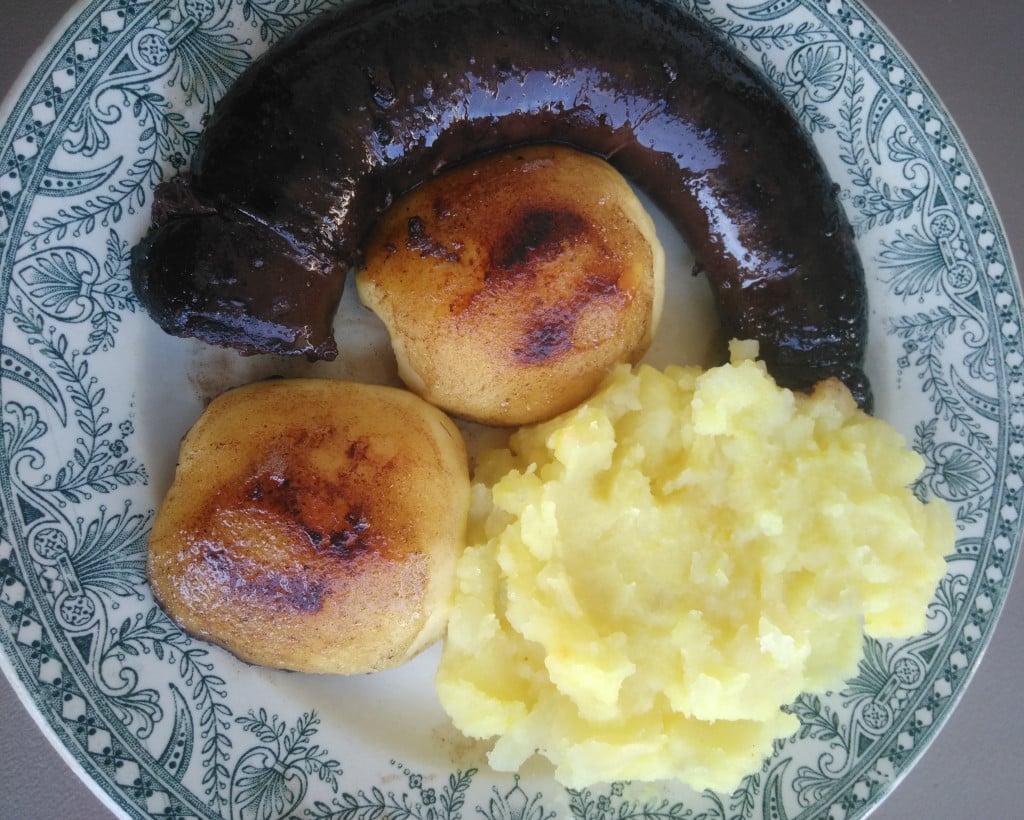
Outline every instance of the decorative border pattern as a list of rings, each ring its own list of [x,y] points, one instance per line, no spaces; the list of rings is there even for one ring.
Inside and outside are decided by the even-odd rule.
[[[133,396],[125,395],[119,364],[142,322],[127,277],[128,248],[145,226],[152,187],[185,165],[213,104],[256,53],[333,0],[92,0],[61,35],[17,97],[0,132],[0,405],[3,409],[0,540],[0,635],[5,670],[22,684],[63,746],[125,816],[177,818],[451,818],[646,817],[722,820],[862,817],[919,754],[949,715],[1002,609],[1021,540],[1024,391],[1020,291],[996,214],[969,152],[929,87],[885,31],[858,3],[844,0],[680,0],[758,62],[815,137],[839,182],[871,274],[882,399],[910,401],[915,423],[907,432],[928,465],[915,490],[953,505],[960,529],[957,548],[931,608],[928,633],[902,643],[868,641],[858,674],[839,692],[799,698],[790,708],[802,725],[795,738],[779,739],[773,757],[729,795],[667,789],[656,796],[628,783],[574,791],[472,768],[422,772],[391,757],[366,763],[317,709],[263,704],[242,693],[244,674],[219,651],[185,637],[154,605],[144,585],[144,554],[153,503]]]

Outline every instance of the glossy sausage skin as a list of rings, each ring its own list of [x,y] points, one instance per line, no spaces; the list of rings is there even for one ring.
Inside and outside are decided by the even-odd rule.
[[[780,382],[802,388],[829,374],[841,376],[865,405],[870,392],[862,368],[866,330],[866,291],[863,269],[835,187],[807,134],[757,69],[712,31],[670,2],[647,0],[392,0],[356,2],[317,17],[252,64],[217,106],[187,175],[157,188],[152,229],[133,254],[132,280],[140,300],[165,330],[252,352],[295,353],[323,359],[337,355],[330,328],[346,275],[370,226],[396,197],[451,163],[510,144],[546,141],[566,143],[608,159],[656,201],[683,233],[711,282],[726,335],[758,339],[763,357]]]

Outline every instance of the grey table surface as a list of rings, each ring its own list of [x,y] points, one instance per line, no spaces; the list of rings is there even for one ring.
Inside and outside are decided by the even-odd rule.
[[[970,145],[999,210],[1019,264],[1024,263],[1024,157],[1021,152],[1024,120],[1024,18],[1019,0],[867,0],[867,4],[889,28],[930,81]],[[872,816],[872,820],[988,818],[1024,818],[1024,689],[1017,689],[1024,677],[1024,573],[1017,572],[998,627],[963,699],[934,743]],[[6,680],[0,677],[0,819],[71,818],[78,820],[107,820],[114,816],[53,750]],[[68,0],[0,0],[0,94],[6,95],[38,46],[73,4]]]

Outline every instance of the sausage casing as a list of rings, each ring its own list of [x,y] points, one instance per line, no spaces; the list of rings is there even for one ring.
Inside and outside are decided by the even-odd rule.
[[[167,331],[255,352],[295,353],[322,359],[337,355],[330,328],[347,272],[376,217],[399,195],[452,163],[505,146],[542,141],[565,143],[606,158],[653,198],[680,230],[709,278],[726,335],[759,340],[762,357],[780,382],[802,388],[828,375],[840,376],[866,404],[869,390],[863,371],[867,300],[863,268],[837,190],[810,138],[760,71],[704,24],[666,0],[409,0],[357,1],[318,16],[273,47],[242,74],[216,108],[193,159],[191,173],[157,188],[152,229],[133,253],[132,279],[142,304]]]

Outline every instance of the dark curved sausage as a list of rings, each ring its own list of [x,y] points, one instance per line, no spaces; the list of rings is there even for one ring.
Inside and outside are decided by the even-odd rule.
[[[756,340],[776,379],[802,388],[827,375],[839,375],[866,404],[869,390],[862,369],[866,331],[866,289],[862,267],[835,187],[810,139],[758,70],[719,37],[674,4],[657,0],[393,0],[357,2],[317,17],[252,64],[218,105],[193,159],[191,174],[157,188],[152,228],[133,255],[132,280],[141,302],[165,330],[253,352],[297,353],[320,359],[337,355],[330,328],[346,275],[370,226],[393,199],[450,163],[503,146],[536,141],[561,141],[605,157],[650,194],[680,229],[710,279],[726,334]]]

